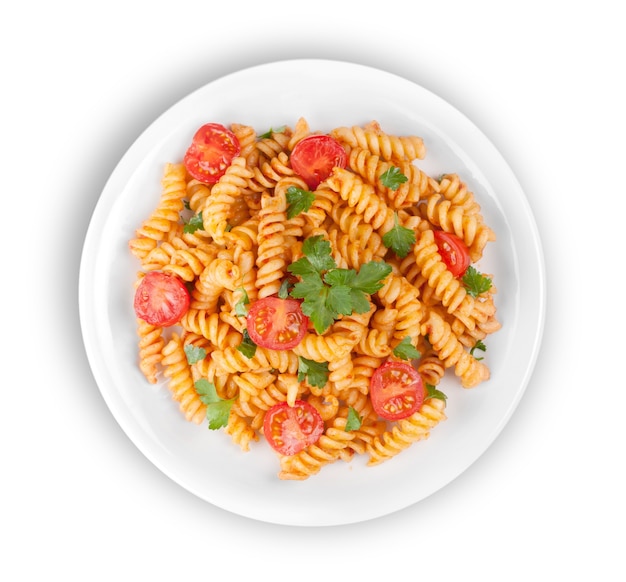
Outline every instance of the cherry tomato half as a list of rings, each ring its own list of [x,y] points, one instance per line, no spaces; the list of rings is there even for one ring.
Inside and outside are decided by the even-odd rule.
[[[470,263],[470,259],[468,247],[461,238],[454,234],[441,231],[434,231],[434,236],[438,251],[448,270],[452,273],[454,277],[459,277],[463,275],[467,269]]]
[[[152,325],[163,327],[175,325],[187,311],[190,304],[190,295],[183,281],[175,275],[157,271],[150,271],[142,279],[136,290],[134,300],[134,307],[137,317]]]
[[[192,142],[185,155],[183,161],[187,170],[192,177],[204,183],[211,184],[216,183],[230,165],[232,161],[240,152],[240,143],[235,134],[221,124],[213,123],[208,123],[199,128],[193,137]]]
[[[274,350],[287,350],[292,349],[300,343],[308,328],[309,318],[302,312],[299,301],[292,299],[281,299],[275,296],[271,296],[257,300],[250,306],[247,317],[247,329],[251,339],[257,345]]]
[[[334,167],[346,168],[347,162],[347,154],[343,147],[333,138],[327,135],[311,135],[299,141],[291,152],[290,159],[292,168],[307,184],[312,191],[330,175]]]
[[[375,370],[370,383],[370,396],[373,408],[380,417],[392,421],[408,417],[420,409],[424,400],[426,393],[423,381],[417,370],[408,363],[390,360]]]
[[[296,400],[293,406],[289,406],[287,402],[277,404],[270,408],[265,415],[263,428],[265,437],[274,450],[284,455],[294,455],[306,447],[317,442],[324,430],[324,423],[318,411],[306,401]]]

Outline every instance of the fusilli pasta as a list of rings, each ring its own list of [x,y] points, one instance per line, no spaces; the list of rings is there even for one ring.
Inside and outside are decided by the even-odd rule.
[[[161,271],[179,279],[189,291],[189,306],[176,325],[160,326],[137,317],[138,368],[149,383],[158,384],[160,374],[186,421],[214,423],[214,403],[229,407],[220,426],[241,451],[249,451],[265,432],[270,410],[305,402],[317,412],[323,424],[319,437],[292,455],[278,453],[279,479],[304,480],[318,473],[326,465],[364,455],[367,465],[376,465],[399,454],[414,443],[427,438],[436,425],[446,419],[446,397],[436,389],[450,368],[463,388],[473,388],[491,377],[487,363],[473,355],[473,349],[501,327],[497,318],[491,276],[479,275],[490,284],[474,292],[464,278],[452,272],[445,253],[434,238],[438,230],[455,235],[465,246],[472,263],[478,261],[496,234],[486,223],[473,193],[456,173],[433,179],[417,163],[427,155],[421,136],[387,134],[377,122],[335,128],[324,134],[312,130],[305,118],[298,119],[293,129],[287,126],[260,136],[250,125],[233,123],[230,127],[239,149],[213,184],[195,178],[182,161],[165,165],[155,208],[129,240],[129,250],[140,262],[137,285],[148,271]],[[310,322],[292,347],[285,349],[256,345],[251,339],[248,316],[251,305],[268,298],[286,299],[300,280],[291,267],[305,256],[307,241],[320,239],[330,246],[329,258],[347,280],[340,284],[343,301],[351,300],[349,281],[372,263],[382,263],[390,269],[378,286],[365,285],[366,302],[351,310],[338,306],[334,318],[322,332]],[[378,370],[387,362],[409,364],[427,389],[418,409],[402,418],[381,417],[374,409],[371,390]],[[312,191],[291,164],[291,152],[310,137],[318,135],[331,136],[345,153],[346,164],[334,165]],[[322,298],[330,283],[321,276],[317,288]],[[298,323],[295,319],[283,334],[290,338]],[[404,179],[392,184],[387,178],[393,174]],[[403,253],[397,241],[409,238]]]

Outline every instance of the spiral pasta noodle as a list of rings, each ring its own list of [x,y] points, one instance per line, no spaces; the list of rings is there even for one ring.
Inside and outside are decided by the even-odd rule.
[[[242,195],[242,191],[247,185],[247,180],[252,176],[252,172],[246,167],[245,159],[237,156],[224,174],[212,188],[209,197],[205,199],[202,211],[203,229],[210,235],[217,244],[223,244],[231,215],[233,206],[238,198]]]
[[[174,400],[178,402],[181,411],[187,420],[198,424],[204,421],[206,414],[206,407],[195,390],[191,373],[180,337],[174,333],[169,341],[162,350],[163,357],[161,362],[164,367],[164,375],[168,380],[168,387]]]
[[[379,156],[384,160],[408,160],[423,159],[426,153],[426,149],[422,138],[417,136],[400,136],[390,135],[380,131],[379,127],[375,129],[368,129],[357,126],[336,128],[329,133],[341,143],[345,143],[351,148],[360,147],[375,155]]]
[[[129,242],[129,247],[131,251],[137,258],[142,259],[152,250],[153,250],[179,220],[179,214],[184,208],[183,201],[186,195],[186,171],[183,164],[167,164],[162,179],[162,189],[159,204],[150,216],[136,231],[136,237]]]
[[[417,441],[428,438],[432,429],[439,423],[445,419],[444,404],[442,400],[432,399],[422,406],[420,410],[408,418],[400,421],[390,430],[386,431],[372,439],[367,446],[367,451],[369,455],[368,465],[378,464],[400,453]]]
[[[240,147],[217,181],[209,185],[192,176],[182,161],[165,164],[154,209],[129,238],[129,250],[140,264],[136,285],[149,273],[160,272],[181,281],[188,293],[190,303],[175,324],[159,325],[136,318],[138,368],[149,384],[163,384],[186,422],[214,422],[215,402],[228,407],[219,425],[242,453],[262,445],[270,412],[280,406],[295,407],[302,401],[318,412],[322,425],[318,438],[297,452],[288,455],[277,452],[278,479],[300,481],[317,475],[326,465],[361,458],[368,467],[388,461],[417,442],[430,438],[431,431],[446,418],[446,398],[440,391],[449,370],[462,389],[474,388],[491,378],[487,360],[473,356],[473,350],[501,327],[496,311],[494,286],[471,293],[463,278],[452,273],[435,238],[439,231],[457,236],[474,264],[497,237],[485,221],[475,195],[459,175],[451,172],[435,179],[416,164],[427,156],[421,136],[388,134],[377,121],[334,128],[324,134],[312,128],[303,116],[295,124],[260,135],[249,124],[233,123],[230,128]],[[366,264],[385,263],[391,271],[365,295],[367,302],[351,312],[343,310],[323,332],[310,323],[290,349],[275,349],[252,343],[248,315],[253,306],[264,300],[287,297],[298,279],[289,268],[305,256],[306,240],[316,237],[328,244],[331,261],[349,277],[358,277]],[[409,362],[427,389],[420,407],[397,421],[378,416],[371,391],[379,369],[387,363]],[[345,164],[338,162],[312,190],[292,164],[292,152],[319,135],[332,137],[345,154]],[[398,233],[411,239],[403,255],[393,244]],[[394,184],[387,177],[399,174],[404,179]]]

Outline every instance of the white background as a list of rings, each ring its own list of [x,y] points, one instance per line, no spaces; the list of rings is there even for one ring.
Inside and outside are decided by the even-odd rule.
[[[218,2],[43,2],[12,2],[1,11],[0,159],[3,167],[2,191],[3,373],[0,413],[2,476],[0,482],[0,579],[131,580],[244,579],[270,572],[276,579],[370,579],[403,575],[413,579],[549,580],[573,576],[596,580],[624,580],[624,423],[625,392],[622,288],[626,141],[623,24],[615,2],[402,2],[398,1]],[[127,148],[155,118],[191,91],[227,73],[266,62],[301,57],[339,59],[381,68],[420,84],[451,103],[480,127],[507,159],[529,199],[542,239],[547,269],[548,309],[542,348],[529,386],[513,417],[488,451],[455,481],[423,501],[398,513],[364,523],[326,528],[295,528],[261,523],[223,511],[191,495],[161,473],[129,441],[105,405],[86,360],[78,314],[78,267],[87,224],[106,180]]]

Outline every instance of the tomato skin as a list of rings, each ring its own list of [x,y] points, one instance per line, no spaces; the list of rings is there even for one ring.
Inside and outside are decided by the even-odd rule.
[[[191,144],[185,154],[183,162],[190,175],[198,181],[209,184],[215,184],[231,164],[233,159],[240,154],[240,142],[234,133],[221,124],[209,123],[200,127],[193,136]]]
[[[250,307],[246,320],[248,333],[253,342],[259,346],[275,350],[287,350],[292,349],[299,344],[306,332],[309,325],[309,318],[302,313],[300,302],[292,298],[282,299],[274,296],[270,296],[254,301]]]
[[[161,327],[165,327],[176,324],[189,309],[190,301],[190,294],[182,280],[175,275],[158,271],[149,271],[142,279],[136,290],[134,298],[134,308],[136,316],[149,324]]]
[[[286,402],[282,402],[275,405],[266,412],[263,428],[265,437],[271,447],[279,453],[285,455],[293,455],[318,441],[324,430],[324,424],[321,416],[315,407],[303,400],[296,400],[292,407]]]
[[[307,184],[312,191],[330,175],[334,167],[346,168],[347,162],[347,154],[343,147],[335,139],[328,135],[311,135],[299,141],[291,152],[290,159],[292,168]]]
[[[408,417],[420,409],[426,395],[426,391],[422,378],[416,369],[408,363],[390,360],[377,368],[372,376],[370,384],[370,398],[375,412],[384,419],[392,421]]]
[[[457,278],[462,276],[465,272],[470,264],[470,260],[469,249],[463,240],[455,234],[437,230],[434,233],[435,242],[437,245],[439,253],[446,266],[453,276]]]

